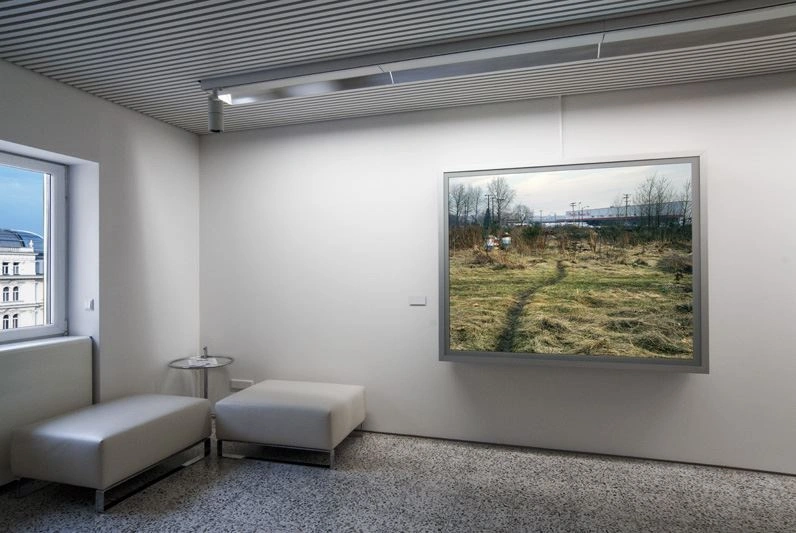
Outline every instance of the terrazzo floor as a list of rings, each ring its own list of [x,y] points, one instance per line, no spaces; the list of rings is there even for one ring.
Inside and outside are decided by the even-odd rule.
[[[0,531],[146,531],[169,532],[195,531],[274,532],[344,531],[457,532],[796,532],[796,477],[691,465],[458,442],[363,432],[352,435],[337,448],[335,470],[310,466],[248,459],[217,458],[214,454],[144,489],[99,515],[93,512],[93,490],[49,484],[20,500],[10,486],[0,489]]]

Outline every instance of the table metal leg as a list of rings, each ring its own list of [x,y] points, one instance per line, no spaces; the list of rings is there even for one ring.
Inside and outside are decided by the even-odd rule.
[[[98,513],[105,513],[105,491],[98,489],[95,492],[95,511]]]
[[[202,368],[203,376],[203,397],[204,399],[208,399],[208,369],[206,368]]]

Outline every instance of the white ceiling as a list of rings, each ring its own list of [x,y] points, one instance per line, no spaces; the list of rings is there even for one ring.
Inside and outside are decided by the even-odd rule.
[[[200,134],[207,132],[207,98],[197,82],[204,78],[356,58],[398,51],[418,55],[428,51],[524,41],[599,32],[794,2],[737,0],[669,0],[395,1],[201,1],[187,0],[67,1],[0,1],[0,58],[181,128]],[[796,27],[784,27],[760,36],[676,47],[602,59],[401,85],[282,100],[226,109],[226,131],[230,131],[368,115],[707,80],[796,70]]]

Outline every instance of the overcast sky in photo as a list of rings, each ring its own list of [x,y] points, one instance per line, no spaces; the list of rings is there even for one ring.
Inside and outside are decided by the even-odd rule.
[[[42,173],[0,165],[0,228],[30,231],[42,236],[43,232],[44,181]]]
[[[687,163],[666,164],[604,168],[583,168],[564,170],[541,170],[533,172],[510,174],[504,173],[487,174],[476,176],[451,178],[449,185],[462,184],[466,186],[481,187],[483,194],[487,194],[488,184],[497,177],[504,177],[507,183],[516,193],[512,207],[522,203],[534,211],[536,217],[541,209],[544,217],[554,214],[563,215],[572,209],[571,202],[580,203],[581,207],[594,209],[611,207],[626,194],[630,195],[630,205],[638,186],[651,176],[664,177],[668,179],[676,199],[680,199],[680,193],[691,178],[691,166],[688,162]]]

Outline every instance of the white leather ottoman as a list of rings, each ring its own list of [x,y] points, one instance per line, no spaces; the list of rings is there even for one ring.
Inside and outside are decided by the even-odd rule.
[[[83,408],[73,412],[15,429],[12,435],[10,459],[12,473],[19,478],[28,478],[87,487],[96,489],[95,508],[101,512],[105,509],[105,491],[173,455],[205,440],[205,456],[209,454],[211,429],[209,400],[188,397],[152,394],[131,396]]]
[[[266,380],[225,398],[215,404],[218,456],[222,455],[222,444],[225,440],[260,444],[264,445],[325,451],[330,455],[330,469],[334,463],[334,448],[365,420],[365,391],[363,386],[294,381]]]

